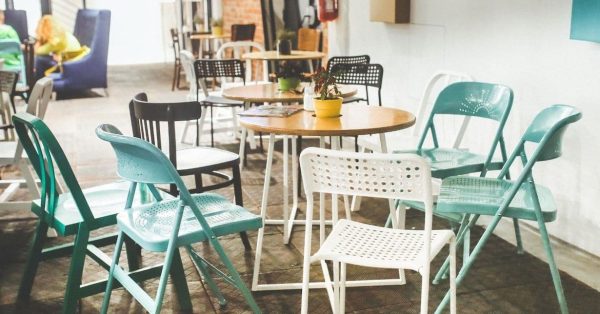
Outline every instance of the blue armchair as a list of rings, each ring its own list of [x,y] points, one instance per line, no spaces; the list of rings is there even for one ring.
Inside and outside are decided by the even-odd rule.
[[[81,44],[90,47],[90,53],[81,59],[75,61],[63,62],[63,73],[54,73],[50,75],[54,82],[54,90],[58,93],[66,91],[71,91],[84,90],[94,88],[107,88],[107,63],[109,39],[111,12],[108,10],[98,10],[80,9],[77,14],[74,31],[74,36],[78,39]]]

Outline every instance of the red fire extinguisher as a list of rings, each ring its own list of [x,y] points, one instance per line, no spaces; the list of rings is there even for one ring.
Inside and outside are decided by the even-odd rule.
[[[336,19],[338,16],[338,0],[319,0],[319,20],[322,22],[332,21]]]

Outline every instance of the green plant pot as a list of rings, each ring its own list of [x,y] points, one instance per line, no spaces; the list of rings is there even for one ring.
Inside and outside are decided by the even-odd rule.
[[[299,78],[278,78],[278,83],[280,92],[281,91],[287,91],[295,89],[299,84],[300,82]]]

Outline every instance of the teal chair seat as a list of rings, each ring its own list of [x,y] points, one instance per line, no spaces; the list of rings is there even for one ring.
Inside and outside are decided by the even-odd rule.
[[[87,200],[98,227],[110,226],[116,224],[116,215],[123,210],[130,186],[129,182],[122,181],[98,186],[81,190]],[[43,219],[62,236],[77,234],[79,224],[83,222],[80,212],[71,193],[64,193],[59,196],[53,217],[42,207],[39,199],[33,201],[32,210],[37,216]],[[139,192],[134,199],[134,204],[138,205],[142,204]],[[165,198],[173,198],[168,193],[160,193]]]
[[[515,182],[501,179],[461,176],[448,178],[443,181],[436,209],[441,214],[463,213],[485,215],[494,215],[501,206],[503,201],[510,196],[510,190],[515,187]],[[533,196],[528,184],[520,184],[518,191],[504,212],[502,216],[507,217],[537,221],[533,200]],[[541,209],[543,220],[546,222],[555,221],[557,208],[550,190],[543,186],[536,184],[535,186]]]
[[[482,172],[486,167],[486,170],[500,170],[503,165],[503,161],[490,161],[485,168],[487,156],[473,153],[465,149],[443,148],[431,148],[418,150],[396,151],[393,153],[411,153],[419,155],[424,158],[430,163],[432,172],[432,177],[439,178],[444,178],[457,175]]]
[[[121,212],[117,217],[117,223],[120,229],[143,248],[150,251],[163,252],[167,250],[179,204],[179,199],[173,199],[132,208],[125,212]],[[192,199],[204,215],[216,237],[251,230],[256,230],[263,226],[261,217],[253,214],[244,208],[236,205],[218,194],[209,193],[193,194]],[[207,240],[206,234],[189,206],[185,206],[177,240],[177,246],[183,246]],[[127,198],[125,194],[123,199]]]

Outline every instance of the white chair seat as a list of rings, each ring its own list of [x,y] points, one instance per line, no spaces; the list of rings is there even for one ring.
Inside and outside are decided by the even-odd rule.
[[[424,260],[425,252],[423,238],[424,230],[411,230],[393,229],[365,224],[349,220],[341,219],[334,227],[332,231],[318,251],[310,260],[314,261],[323,259],[369,267],[410,269],[418,271],[421,267],[430,262]],[[431,234],[431,251],[430,256],[434,257],[449,241],[454,235],[451,230],[433,230]]]
[[[240,157],[236,154],[225,150],[208,147],[195,147],[193,148],[177,150],[177,171],[184,172],[187,170],[191,170],[206,167],[218,167],[233,162]]]

